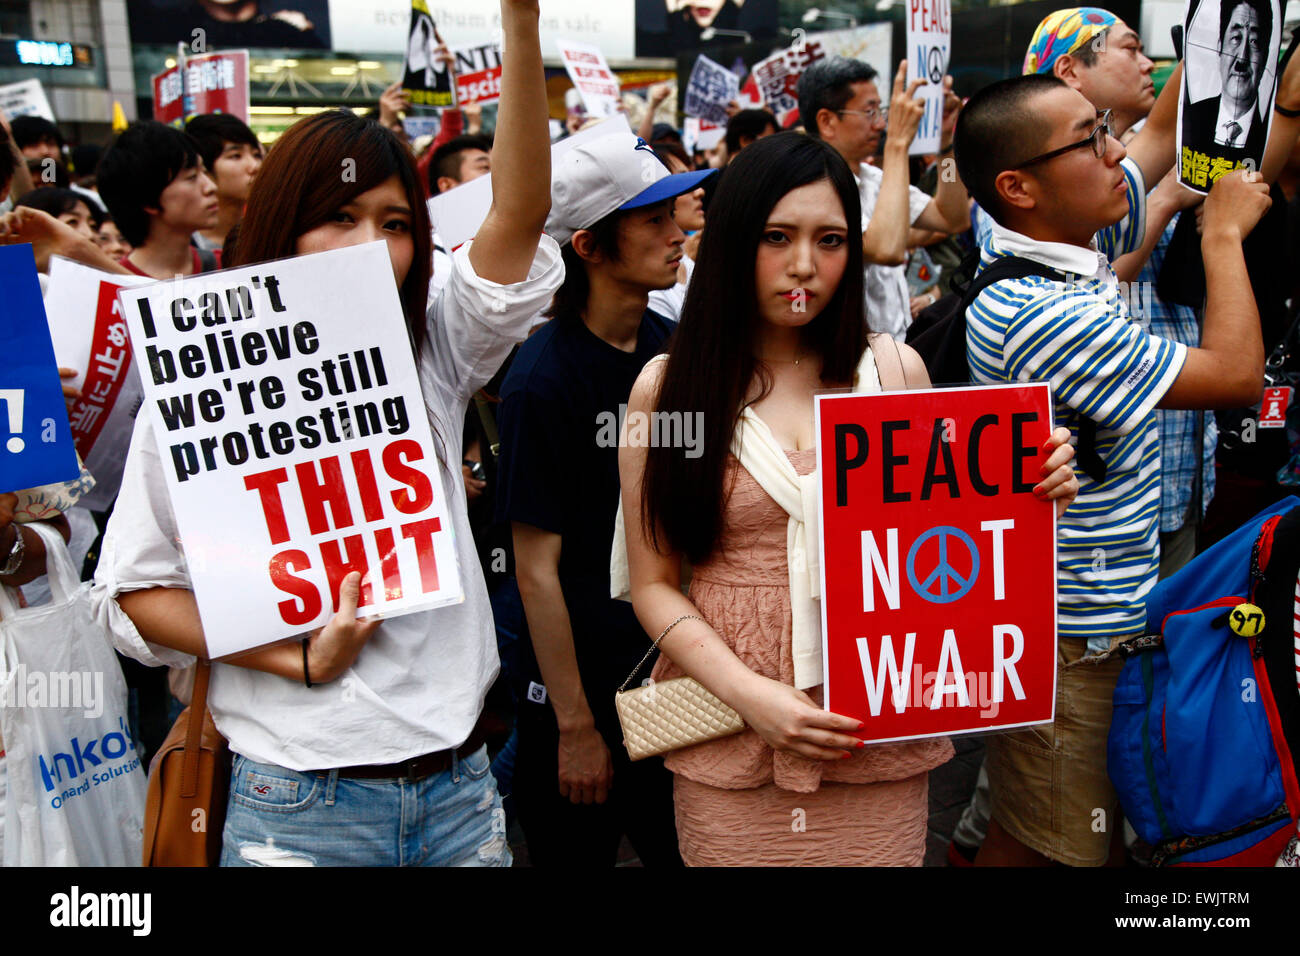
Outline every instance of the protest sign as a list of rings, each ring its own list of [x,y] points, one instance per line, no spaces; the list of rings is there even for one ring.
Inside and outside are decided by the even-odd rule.
[[[684,93],[683,112],[688,116],[701,118],[716,124],[724,124],[728,121],[727,105],[739,97],[739,78],[729,70],[702,55],[697,58]]]
[[[150,284],[149,278],[103,273],[60,257],[52,257],[50,269],[50,290],[45,303],[55,355],[60,366],[78,370],[78,377],[69,381],[82,391],[69,414],[72,436],[79,454],[97,483],[82,501],[91,510],[106,510],[117,496],[136,415],[143,399],[138,374],[132,371],[133,359],[131,343],[117,294],[120,288]]]
[[[434,228],[446,249],[453,251],[474,236],[486,217],[493,200],[491,176],[482,176],[432,197],[427,205]],[[556,143],[551,146],[551,165],[553,170],[568,151],[602,136],[628,131],[628,125],[620,118],[614,117],[594,125]]]
[[[362,573],[361,614],[385,618],[462,599],[451,520],[386,243],[373,243],[121,290],[149,416],[211,656],[226,655],[324,626],[337,608],[340,582],[353,569]]]
[[[686,117],[683,126],[683,146],[690,155],[698,151],[707,151],[715,147],[720,140],[725,136],[725,126],[713,123],[694,117]]]
[[[455,47],[451,51],[455,59],[456,83],[456,101],[461,107],[472,104],[485,105],[499,101],[502,70],[501,50],[497,43],[484,43],[476,45]]]
[[[0,365],[0,401],[4,407],[4,416],[0,420],[0,492],[6,493],[76,478],[80,472],[69,427],[67,413],[41,295],[32,247],[26,244],[0,247],[0,288],[5,289],[5,306],[0,311],[0,336],[5,344],[6,358]]]
[[[10,120],[20,116],[35,115],[55,123],[55,117],[40,80],[27,80],[22,82],[0,86],[0,113]]]
[[[826,53],[818,40],[812,37],[802,37],[791,47],[774,53],[754,65],[751,72],[756,82],[764,104],[776,117],[782,127],[798,108],[797,85],[799,78],[808,65],[825,57]]]
[[[447,64],[437,56],[436,49],[441,41],[425,0],[412,0],[402,87],[403,93],[414,107],[447,108],[456,105],[451,74]]]
[[[205,54],[186,57],[183,64],[178,64],[152,77],[153,95],[153,118],[157,121],[180,126],[196,115],[211,113],[227,113],[249,123],[249,67],[247,50]]]
[[[1229,6],[1197,0],[1189,0],[1186,14],[1184,71],[1181,84],[1178,129],[1180,183],[1203,194],[1224,174],[1242,166],[1259,170],[1272,119],[1282,21],[1277,0],[1244,0]],[[1219,23],[1223,10],[1230,17],[1226,25]]]
[[[909,0],[906,15],[906,57],[908,64],[907,81],[909,85],[918,78],[926,82],[917,92],[917,97],[924,105],[924,111],[909,152],[913,156],[939,151],[943,110],[943,79],[947,71],[951,50],[951,10],[949,0]]]
[[[838,30],[822,31],[808,35],[808,40],[816,42],[826,56],[840,56],[860,60],[874,67],[881,78],[892,79],[892,42],[893,24],[889,22],[878,22]],[[888,97],[890,91],[888,82],[878,82],[882,97]]]
[[[826,709],[864,721],[863,739],[879,742],[1013,727],[1050,721],[1054,715],[1056,572],[1054,506],[1032,494],[1053,417],[1048,384],[920,390],[892,393],[819,396],[816,408],[820,483],[820,548]]]
[[[600,49],[595,46],[567,40],[557,40],[556,45],[569,77],[578,91],[589,114],[595,117],[610,116],[617,112],[620,104],[620,91],[619,82],[610,69]]]

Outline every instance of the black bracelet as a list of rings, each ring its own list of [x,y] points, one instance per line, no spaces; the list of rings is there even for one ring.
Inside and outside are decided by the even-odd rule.
[[[1288,118],[1295,118],[1300,117],[1300,109],[1291,109],[1285,108],[1276,103],[1274,103],[1274,111]]]
[[[309,674],[308,663],[308,638],[302,638],[301,642],[303,665],[303,674],[306,687],[310,688],[314,686]]]

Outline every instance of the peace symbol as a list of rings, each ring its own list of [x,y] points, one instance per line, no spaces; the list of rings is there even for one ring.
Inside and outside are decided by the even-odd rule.
[[[928,56],[927,61],[928,77],[930,82],[934,84],[941,84],[943,79],[944,60],[942,48],[938,47],[931,47]]]
[[[937,526],[927,531],[915,540],[908,554],[906,569],[909,583],[916,594],[931,603],[950,603],[959,599],[969,592],[977,580],[980,563],[978,550],[972,539],[960,529],[952,526]],[[937,536],[939,540],[939,562],[924,582],[918,583],[915,571],[915,559],[925,541]],[[971,557],[971,571],[968,578],[963,578],[948,561],[948,537],[958,538],[965,546]],[[937,594],[930,590],[938,580],[940,590]],[[956,585],[957,590],[950,592],[950,582]]]

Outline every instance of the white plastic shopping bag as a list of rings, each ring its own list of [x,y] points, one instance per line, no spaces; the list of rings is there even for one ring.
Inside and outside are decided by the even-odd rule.
[[[4,866],[140,866],[146,777],[127,725],[127,688],[109,638],[92,620],[87,586],[80,583],[61,535],[48,524],[27,524],[43,538],[47,554],[47,573],[53,598],[49,605],[20,609],[13,592],[0,586],[0,731],[6,752],[7,792],[4,808]]]

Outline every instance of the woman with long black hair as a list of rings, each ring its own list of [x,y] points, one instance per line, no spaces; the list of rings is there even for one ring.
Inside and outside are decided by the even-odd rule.
[[[744,150],[719,181],[679,326],[666,360],[649,363],[632,391],[627,416],[654,411],[698,415],[705,437],[697,458],[668,447],[622,447],[620,462],[632,601],[647,634],[664,633],[656,680],[688,674],[740,713],[748,727],[741,734],[669,753],[682,858],[690,865],[815,864],[919,865],[924,855],[927,814],[927,772],[953,755],[947,738],[864,748],[854,735],[858,721],[820,709],[820,623],[809,613],[804,562],[789,541],[794,514],[775,500],[770,490],[796,484],[815,467],[814,394],[832,388],[928,387],[925,369],[916,353],[881,336],[870,341],[863,313],[861,223],[857,184],[839,154],[817,140],[791,133],[765,137]],[[1049,474],[1037,488],[1061,508],[1077,493],[1066,429],[1058,429],[1043,452]],[[689,598],[680,591],[682,560],[694,565]],[[753,469],[740,465],[739,446]]]

